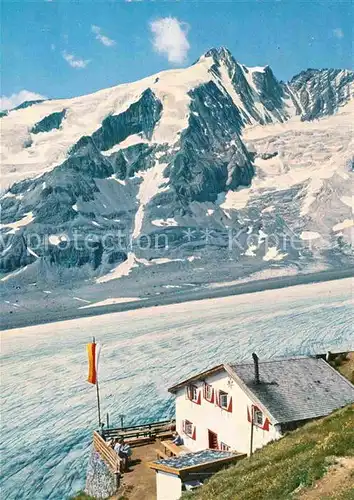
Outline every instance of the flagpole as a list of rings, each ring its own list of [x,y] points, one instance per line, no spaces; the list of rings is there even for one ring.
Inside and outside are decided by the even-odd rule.
[[[99,427],[101,427],[101,416],[100,405],[100,401],[99,386],[98,381],[97,379],[96,385],[97,403],[98,411],[98,415]]]
[[[97,404],[98,414],[98,418],[99,428],[101,428],[101,416],[100,401],[100,397],[98,379],[98,374],[97,372],[96,387]],[[96,344],[95,339],[95,337],[93,337],[93,343]],[[98,366],[97,369],[98,371]]]

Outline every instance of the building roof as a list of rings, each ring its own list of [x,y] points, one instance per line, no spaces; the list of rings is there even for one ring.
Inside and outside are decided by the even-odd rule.
[[[254,362],[219,365],[207,371],[193,377],[169,389],[170,392],[175,392],[180,388],[194,381],[204,379],[209,375],[224,369],[241,387],[256,404],[270,416],[272,423],[286,423],[322,417],[341,407],[354,402],[354,386],[324,360],[318,357],[295,357],[293,358],[258,361],[260,379],[260,383],[256,384]]]
[[[220,364],[202,372],[182,381],[179,383],[169,388],[168,391],[172,393],[176,393],[179,389],[194,382],[205,378],[216,373],[226,370],[224,364]]]
[[[313,357],[301,357],[288,359],[265,361],[259,361],[260,384],[256,383],[255,378],[254,363],[243,363],[231,365],[232,370],[237,376],[261,403],[278,423],[284,423],[316,418],[324,416],[341,407],[354,402],[354,386],[338,372],[322,359]]]
[[[211,467],[217,464],[227,463],[231,461],[235,461],[246,456],[245,454],[240,454],[232,452],[210,449],[206,449],[200,451],[182,454],[178,456],[159,460],[152,462],[148,465],[153,469],[178,474],[182,472],[186,472],[195,471]]]

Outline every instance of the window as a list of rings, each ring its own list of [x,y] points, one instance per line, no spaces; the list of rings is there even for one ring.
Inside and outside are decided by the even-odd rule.
[[[187,387],[187,391],[188,399],[189,399],[194,402],[198,402],[198,390],[197,386],[191,385]]]
[[[226,444],[222,442],[220,442],[220,450],[223,451],[230,451],[230,446],[229,446]]]
[[[187,435],[191,437],[193,436],[193,423],[187,420],[184,420],[183,423],[183,432]]]
[[[262,427],[264,422],[263,421],[263,413],[258,409],[254,408],[254,424],[258,426]]]
[[[228,409],[228,394],[225,392],[220,390],[219,393],[219,405],[221,408]]]
[[[211,401],[212,401],[213,397],[213,389],[211,385],[207,384],[205,384],[204,389],[204,396],[206,400]]]

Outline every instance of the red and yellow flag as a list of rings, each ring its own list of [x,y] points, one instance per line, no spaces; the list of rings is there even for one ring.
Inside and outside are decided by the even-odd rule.
[[[98,376],[98,365],[100,349],[100,345],[94,342],[87,344],[88,362],[89,368],[88,373],[88,377],[87,381],[92,384],[97,384]]]

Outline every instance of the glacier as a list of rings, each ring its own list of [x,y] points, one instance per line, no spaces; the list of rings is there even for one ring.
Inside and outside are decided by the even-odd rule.
[[[353,324],[353,291],[351,278],[334,281],[296,286],[280,290],[272,290],[237,296],[171,305],[29,327],[1,332],[1,378],[2,382],[1,401],[2,416],[1,423],[1,491],[6,500],[62,500],[83,487],[92,434],[97,425],[95,388],[86,382],[87,366],[85,345],[94,335],[103,345],[99,376],[103,416],[108,412],[112,425],[119,425],[119,415],[124,414],[127,425],[149,420],[167,419],[173,416],[173,400],[167,392],[168,387],[189,375],[225,361],[246,360],[254,351],[262,358],[354,349]]]

